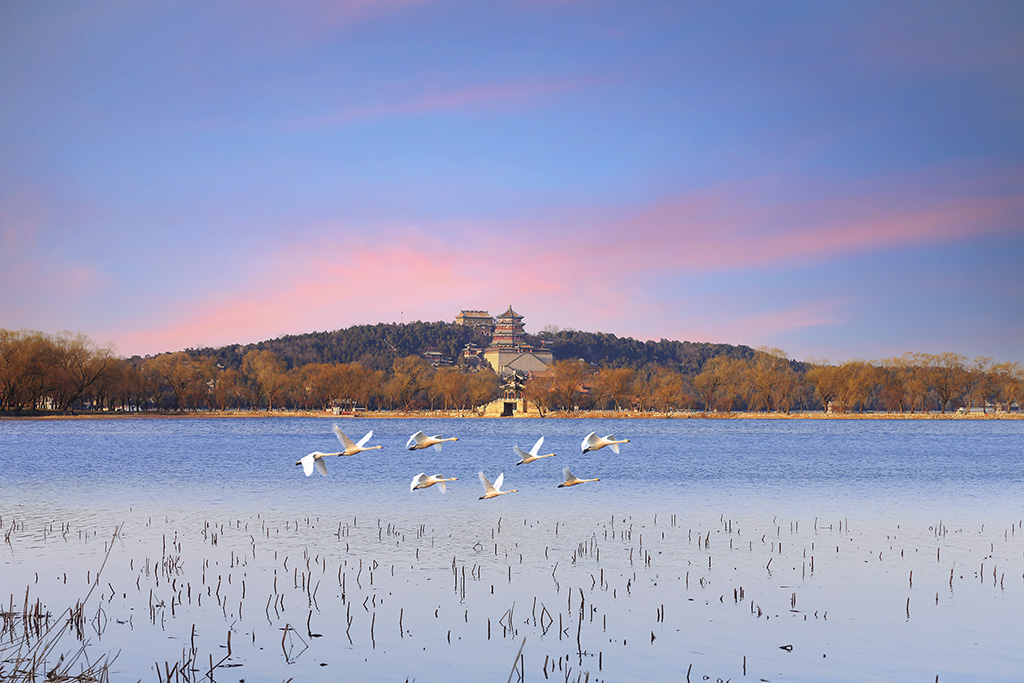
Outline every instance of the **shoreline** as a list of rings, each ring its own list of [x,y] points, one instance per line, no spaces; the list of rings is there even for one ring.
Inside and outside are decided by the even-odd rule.
[[[296,417],[344,419],[542,419],[698,419],[721,420],[1024,420],[1024,412],[1007,413],[1003,412],[971,413],[945,412],[883,413],[879,412],[859,413],[828,413],[821,411],[782,413],[751,412],[711,413],[698,412],[644,413],[633,411],[554,411],[541,416],[535,414],[507,417],[487,416],[471,411],[362,411],[357,414],[338,414],[328,411],[240,411],[158,412],[76,412],[68,413],[40,411],[22,411],[16,414],[0,414],[0,421],[13,420],[45,421],[50,420],[92,420],[248,418]]]

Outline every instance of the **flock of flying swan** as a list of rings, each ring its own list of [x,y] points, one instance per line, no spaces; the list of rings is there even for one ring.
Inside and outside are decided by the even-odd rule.
[[[315,469],[323,476],[328,476],[324,458],[330,456],[351,456],[368,450],[381,449],[382,445],[370,446],[364,445],[372,438],[373,430],[368,431],[358,442],[354,442],[335,424],[332,428],[339,441],[344,447],[343,451],[328,453],[315,451],[303,457],[294,464],[302,466],[307,478]],[[582,440],[581,449],[583,453],[599,450],[607,446],[618,455],[620,444],[628,443],[629,439],[617,439],[611,434],[600,438],[592,431]],[[417,431],[408,440],[406,448],[411,451],[425,449],[432,446],[440,451],[444,442],[458,441],[457,437],[426,436],[423,431]],[[457,481],[456,477],[445,478],[441,475],[428,475],[419,472],[410,482],[410,492],[438,485],[443,494],[446,490],[446,482]],[[481,500],[492,498],[519,491],[515,489],[502,491],[504,474],[500,472],[493,484],[481,470],[478,476],[484,488]],[[516,465],[527,464],[543,458],[554,457],[555,453],[539,454],[544,439],[542,435],[528,452],[513,444],[513,452],[520,458]],[[599,478],[581,479],[574,476],[566,466],[563,470],[564,481],[557,488],[569,487],[589,482],[597,482]]]

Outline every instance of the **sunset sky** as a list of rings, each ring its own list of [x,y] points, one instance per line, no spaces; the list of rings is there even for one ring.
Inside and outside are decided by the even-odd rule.
[[[518,310],[529,333],[554,326],[638,337],[778,347],[797,360],[878,360],[911,351],[1024,361],[1024,4],[1017,2],[712,2],[355,0],[182,2],[6,0],[0,8],[0,328],[81,332],[124,356],[239,343],[378,322],[453,320],[461,309]]]

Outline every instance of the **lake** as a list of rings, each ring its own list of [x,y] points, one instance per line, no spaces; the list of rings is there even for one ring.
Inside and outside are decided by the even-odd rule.
[[[185,662],[220,681],[334,680],[340,676],[413,681],[543,680],[673,680],[860,681],[865,680],[1020,681],[1024,663],[1018,640],[1024,588],[1024,422],[971,420],[343,419],[276,418],[0,421],[0,601],[9,615],[38,600],[55,618],[94,588],[79,629],[62,639],[59,651],[75,651],[82,637],[91,658],[118,655],[110,669],[113,680],[159,680],[158,673]],[[326,459],[329,476],[305,476],[295,462],[307,452],[340,450],[330,426],[336,422],[355,441],[372,428],[379,450]],[[589,431],[630,439],[617,455],[607,448],[583,455],[579,443]],[[417,430],[459,438],[437,450],[407,451],[405,441]],[[409,481],[419,472],[459,477],[446,487],[409,492]],[[481,501],[480,470],[519,492]],[[543,434],[545,459],[518,467],[512,444],[527,450]],[[595,482],[559,489],[563,466]]]

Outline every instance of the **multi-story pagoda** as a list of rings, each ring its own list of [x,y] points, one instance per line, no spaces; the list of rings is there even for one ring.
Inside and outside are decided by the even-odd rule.
[[[524,330],[523,317],[514,311],[510,304],[507,311],[497,316],[492,337],[491,348],[505,348],[526,346],[526,338]]]
[[[550,369],[554,357],[549,349],[536,349],[527,343],[524,329],[523,316],[515,312],[510,305],[507,310],[496,318],[491,344],[484,352],[484,358],[500,376],[506,376],[516,372],[524,374],[531,372],[544,372]]]

